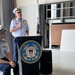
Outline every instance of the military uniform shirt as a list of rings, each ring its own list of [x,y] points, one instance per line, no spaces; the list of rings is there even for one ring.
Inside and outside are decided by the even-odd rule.
[[[24,19],[20,20],[17,18],[16,18],[12,20],[10,25],[10,29],[12,29],[16,27],[21,21],[22,23],[22,27],[19,28],[13,32],[12,33],[13,36],[16,37],[25,36],[27,30],[29,30],[29,28],[26,20]]]
[[[7,59],[7,57],[6,53],[9,52],[10,52],[8,44],[3,40],[1,41],[0,42],[0,58],[2,58],[6,57]]]

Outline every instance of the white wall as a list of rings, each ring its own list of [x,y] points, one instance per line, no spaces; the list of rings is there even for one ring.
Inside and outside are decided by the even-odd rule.
[[[35,36],[36,35],[36,31],[37,19],[37,0],[17,0],[17,7],[20,7],[22,10],[22,14],[24,19],[26,19],[29,25],[29,30],[30,28],[29,35],[31,36]]]
[[[24,5],[31,4],[35,4],[37,0],[17,0],[17,3],[19,6]],[[38,0],[40,4],[51,3],[59,2],[68,1],[73,1],[71,0]]]
[[[32,5],[36,4],[37,0],[16,0],[17,4],[17,6],[21,6]]]
[[[24,18],[28,21],[29,28],[30,30],[29,31],[29,35],[31,36],[35,36],[36,34],[36,5],[31,5],[33,6],[25,6],[21,7],[23,12],[22,11],[23,17]]]

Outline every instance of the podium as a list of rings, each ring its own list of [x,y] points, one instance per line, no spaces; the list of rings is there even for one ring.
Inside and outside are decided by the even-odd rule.
[[[42,36],[27,36],[25,37],[17,37],[16,39],[18,47],[18,51],[19,63],[20,70],[18,71],[20,71],[20,75],[39,75],[39,60],[41,56],[42,52],[41,45],[42,40]]]

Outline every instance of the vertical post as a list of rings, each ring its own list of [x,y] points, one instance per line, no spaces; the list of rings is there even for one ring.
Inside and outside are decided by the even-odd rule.
[[[57,4],[51,4],[51,19],[56,19],[57,13],[56,15],[57,11],[57,7],[56,9]]]
[[[40,27],[39,16],[39,0],[37,0],[37,35],[40,35]]]
[[[12,47],[12,37],[9,31],[10,26],[10,22],[13,17],[13,12],[12,14],[13,6],[13,0],[1,0],[1,25],[3,25],[5,30],[6,30],[6,37],[5,38],[8,43],[11,50],[13,50]]]
[[[61,17],[60,15],[61,19],[60,17],[62,23],[63,21],[63,3],[61,3]]]

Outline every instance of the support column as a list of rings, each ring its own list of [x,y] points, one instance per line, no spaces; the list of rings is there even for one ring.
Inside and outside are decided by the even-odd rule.
[[[12,11],[14,6],[13,5],[13,0],[1,0],[1,25],[3,25],[6,31],[6,35],[5,39],[8,43],[11,51],[12,51],[12,37],[9,31],[11,19],[13,18],[13,14]]]
[[[57,15],[57,9],[56,11],[57,7],[57,4],[51,4],[51,19],[56,19]]]

